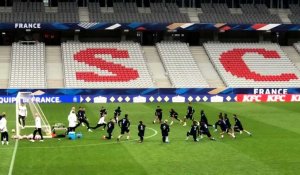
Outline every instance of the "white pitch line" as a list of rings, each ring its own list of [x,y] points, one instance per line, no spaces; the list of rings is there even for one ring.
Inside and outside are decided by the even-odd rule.
[[[26,149],[30,148],[39,149],[45,149],[62,148],[66,148],[83,147],[96,146],[100,145],[117,144],[119,143],[117,142],[103,142],[99,143],[92,144],[76,145],[70,145],[64,146],[52,147],[54,146],[49,147],[45,146],[46,147],[20,147],[20,149]],[[157,135],[158,134],[157,130],[154,129],[149,127],[147,127],[145,128],[151,130],[155,133],[149,136],[146,136],[145,139],[148,139],[153,137]],[[140,139],[133,139],[132,140],[124,141],[119,141],[121,142],[125,142],[123,143],[128,142],[137,141]],[[9,175],[11,175],[10,173]]]
[[[16,140],[14,148],[13,155],[11,161],[8,175],[12,175],[14,164],[17,151],[18,144],[18,140]]]

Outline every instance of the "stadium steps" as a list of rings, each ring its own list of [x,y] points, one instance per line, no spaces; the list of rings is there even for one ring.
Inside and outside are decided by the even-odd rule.
[[[206,53],[204,48],[200,46],[191,46],[190,49],[191,52],[198,65],[201,72],[203,76],[206,80],[209,85],[209,87],[219,88],[220,87],[225,87],[224,83],[223,82],[214,68],[209,59],[209,58]]]
[[[45,7],[45,12],[48,13],[58,13],[58,8],[56,7]]]
[[[47,71],[47,88],[63,88],[64,86],[64,81],[63,68],[61,54],[61,47],[59,46],[46,46],[46,61],[47,67],[46,65]]]
[[[88,8],[86,7],[79,7],[78,11],[79,13],[79,21],[82,22],[89,22],[90,20],[89,19],[89,15]]]
[[[11,46],[0,46],[0,79],[0,88],[8,88],[9,77],[11,65]]]
[[[281,46],[282,50],[286,53],[288,57],[296,66],[300,71],[300,55],[294,47],[290,46]]]
[[[198,17],[198,13],[200,13],[200,11],[198,9],[194,8],[179,8],[180,12],[183,13],[187,13],[189,18],[192,23],[198,23],[200,22]]]
[[[278,14],[278,15],[284,24],[290,24],[292,23],[288,16],[290,13],[291,15],[291,11],[288,9],[270,9],[270,13],[273,14]]]
[[[152,78],[156,87],[161,88],[168,88],[172,87],[170,81],[166,75],[166,72],[161,61],[158,53],[155,47],[151,46],[143,46],[144,55],[148,64],[149,70],[152,76]]]

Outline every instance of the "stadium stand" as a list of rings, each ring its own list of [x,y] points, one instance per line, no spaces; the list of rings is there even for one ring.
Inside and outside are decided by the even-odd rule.
[[[28,2],[14,1],[12,8],[12,12],[4,12],[0,13],[0,20],[4,22],[67,22],[79,22],[78,8],[76,3],[74,2],[59,2],[57,8],[58,12],[56,13],[52,12],[46,13],[45,10],[44,4],[41,2]]]
[[[166,6],[162,3],[151,3],[150,8],[152,13],[139,13],[137,8],[136,3],[125,3],[115,2],[113,5],[113,9],[114,13],[102,12],[99,3],[89,3],[88,5],[89,13],[89,17],[91,22],[101,21],[108,22],[120,22],[124,23],[137,22],[145,22],[154,23],[159,22],[163,23],[174,22],[191,22],[187,14],[180,13],[179,9],[175,3],[166,3]]]
[[[65,77],[65,87],[68,88],[145,88],[154,87],[153,82],[149,73],[147,65],[140,46],[139,44],[131,42],[111,43],[90,43],[69,42],[65,43],[62,43],[62,49]]]
[[[299,53],[300,53],[300,43],[298,42],[299,43],[294,43],[294,46]]]
[[[13,43],[12,48],[12,53],[11,70],[9,88],[46,88],[45,62],[45,47],[44,43],[33,43],[29,44],[17,43]]]
[[[290,11],[293,13],[288,15],[290,20],[291,20],[291,22],[296,24],[300,24],[300,6],[295,4],[290,4],[289,7],[290,7]]]
[[[167,72],[173,87],[179,88],[186,87],[192,88],[193,87],[208,87],[208,85],[201,73],[198,66],[191,53],[187,45],[188,44],[177,42],[162,42],[156,44],[158,51]]]
[[[257,5],[249,4],[241,4],[241,6],[242,14],[231,14],[227,5],[228,4],[216,3],[202,3],[201,5],[203,14],[198,14],[198,15],[200,22],[207,23],[215,22],[218,23],[222,22],[231,23],[238,23],[236,24],[245,23],[250,23],[248,24],[255,23],[283,23],[278,15],[270,14],[269,9],[263,4],[255,4]]]
[[[225,82],[227,86],[232,87],[299,87],[300,83],[300,72],[277,44],[265,43],[206,43],[204,46],[210,58],[219,74]]]

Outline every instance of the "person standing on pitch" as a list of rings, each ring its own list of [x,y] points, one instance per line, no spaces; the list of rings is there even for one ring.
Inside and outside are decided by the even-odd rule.
[[[108,136],[103,136],[103,139],[108,139],[109,141],[112,137],[112,133],[114,129],[114,119],[111,119],[107,124],[107,130]]]
[[[144,125],[142,121],[140,121],[138,127],[138,135],[140,138],[139,143],[142,143],[144,139],[145,130],[146,126]]]
[[[1,138],[1,142],[3,146],[5,143],[5,141],[7,146],[9,143],[9,137],[7,128],[7,124],[6,115],[4,111],[0,117],[0,126]]]
[[[33,138],[29,141],[33,142],[35,141],[36,133],[38,132],[41,138],[41,140],[39,141],[43,142],[43,138],[42,131],[41,119],[38,113],[36,113],[35,116],[35,129],[33,133]]]
[[[89,127],[92,129],[96,129],[102,126],[103,126],[103,130],[105,130],[106,125],[107,125],[105,121],[106,114],[105,116],[103,113],[103,116],[100,112],[100,117],[98,122],[96,126],[94,127]]]
[[[200,113],[200,123],[203,122],[208,126],[214,126],[210,124],[209,125],[208,120],[205,113],[204,114],[204,110],[201,110]]]
[[[76,131],[75,130],[76,125],[77,121],[77,117],[75,113],[75,110],[72,110],[68,116],[68,119],[69,125],[67,133],[72,132]]]
[[[173,123],[174,118],[175,119],[181,123],[182,123],[182,120],[180,119],[178,119],[178,114],[172,107],[169,112],[170,112],[170,116],[172,120],[170,124],[170,127]]]
[[[156,110],[155,111],[155,118],[153,122],[154,125],[157,120],[158,120],[161,125],[162,121],[162,114],[163,116],[162,112],[162,108],[161,110],[160,106],[157,106]]]
[[[23,130],[25,127],[25,120],[27,116],[27,109],[24,103],[21,103],[21,106],[19,106],[18,113],[18,119],[19,123]]]
[[[120,141],[121,137],[125,134],[126,131],[127,135],[127,141],[129,138],[130,132],[129,128],[130,126],[130,122],[128,118],[128,114],[125,114],[125,117],[123,119],[119,120],[118,124],[121,128],[121,135],[118,136],[117,141]]]
[[[184,119],[184,123],[183,126],[186,126],[186,120],[189,119],[193,121],[194,121],[193,115],[195,112],[194,108],[190,105],[192,104],[190,102],[187,109],[187,113]]]
[[[207,125],[205,122],[200,122],[200,137],[202,140],[203,136],[203,135],[207,135],[207,137],[211,140],[215,140],[211,135]]]
[[[119,105],[116,110],[115,108],[114,114],[114,118],[116,123],[117,123],[120,121],[118,120],[121,115],[121,109]]]
[[[169,140],[168,135],[170,131],[169,124],[168,126],[168,122],[166,119],[163,124],[162,122],[160,129],[161,129],[162,137],[163,144],[164,143],[169,143]]]
[[[86,116],[85,109],[86,108],[80,107],[79,108],[79,109],[77,113],[77,117],[79,122],[78,123],[75,127],[75,129],[80,126],[81,123],[84,127],[84,123],[85,123],[89,132],[92,132],[92,129],[91,131],[90,126]]]
[[[240,120],[239,119],[235,113],[233,116],[233,117],[235,121],[234,130],[235,132],[239,132],[241,134],[244,132],[242,131],[246,132],[249,136],[252,136],[251,132],[248,131],[244,129],[242,124]]]
[[[200,130],[199,132],[199,127],[197,121],[193,121],[193,123],[191,127],[190,131],[187,132],[187,136],[186,140],[188,140],[190,135],[192,135],[195,142],[196,142],[200,141],[197,139],[197,135],[198,137]]]

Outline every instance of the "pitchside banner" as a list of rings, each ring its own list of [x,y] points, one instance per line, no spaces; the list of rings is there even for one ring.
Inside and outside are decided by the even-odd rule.
[[[0,103],[15,103],[17,94],[19,92],[33,92],[35,97],[34,100],[39,103],[114,103],[118,102],[129,103],[170,102],[176,103],[191,102],[300,102],[300,88],[161,88],[163,89],[155,88],[149,88],[147,89],[0,89]]]
[[[58,31],[63,31],[86,30],[94,31],[101,30],[119,30],[142,31],[195,31],[199,31],[204,30],[209,31],[270,31],[274,32],[283,31],[300,31],[300,24],[240,24],[218,23],[140,23],[136,22],[130,23],[109,23],[105,22],[83,23],[61,23],[55,22],[57,23],[0,23],[0,30],[22,30],[26,29],[35,30],[45,30],[49,31],[53,30]]]

